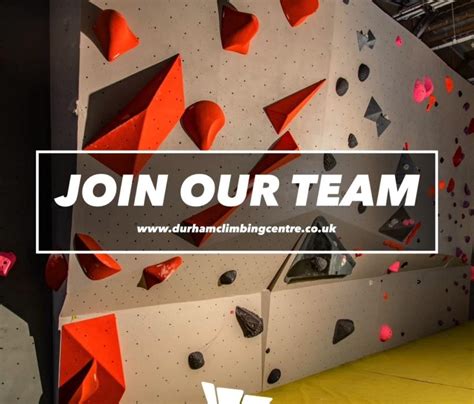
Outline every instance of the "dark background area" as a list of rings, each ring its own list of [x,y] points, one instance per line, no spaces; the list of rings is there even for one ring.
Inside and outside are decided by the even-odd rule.
[[[17,261],[7,278],[0,278],[0,297],[2,305],[28,323],[30,334],[34,340],[43,393],[40,403],[52,403],[53,372],[52,359],[52,304],[51,293],[45,284],[43,274],[44,265],[47,257],[35,254],[35,149],[50,149],[49,45],[49,0],[37,0],[24,3],[13,0],[1,0],[0,5],[0,62],[2,89],[1,103],[0,168],[0,251],[13,251],[17,256]],[[46,227],[39,236],[46,239],[51,237],[51,229]],[[0,323],[0,328],[9,327],[3,319]],[[47,180],[44,184],[49,187]]]

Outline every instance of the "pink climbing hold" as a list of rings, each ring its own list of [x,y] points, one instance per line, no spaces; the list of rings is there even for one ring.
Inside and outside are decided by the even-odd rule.
[[[414,225],[415,224],[415,220],[413,219],[404,219],[402,222],[403,225],[407,227],[410,226]]]
[[[391,272],[395,272],[395,273],[399,272],[401,265],[400,261],[395,261],[388,267],[388,271]]]
[[[465,156],[464,154],[461,146],[458,146],[452,158],[453,163],[454,167],[458,167],[461,163],[463,160]]]
[[[6,277],[14,265],[16,261],[16,255],[12,252],[0,252],[0,276],[5,277]]]
[[[390,326],[386,324],[384,324],[380,327],[379,334],[379,338],[381,342],[385,342],[391,339],[393,335],[393,332]]]
[[[413,90],[413,98],[415,102],[419,103],[423,102],[426,98],[428,98],[433,94],[434,90],[434,85],[432,80],[429,76],[425,76],[422,80],[418,79],[415,82]]]
[[[395,40],[395,43],[397,47],[402,47],[404,42],[402,37],[398,35]]]

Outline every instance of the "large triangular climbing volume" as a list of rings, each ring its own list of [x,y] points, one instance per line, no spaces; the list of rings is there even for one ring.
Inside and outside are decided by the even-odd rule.
[[[263,108],[273,126],[278,134],[281,134],[302,109],[320,89],[326,81],[324,79],[284,98]]]
[[[184,111],[185,104],[183,87],[182,66],[180,55],[176,56],[167,61],[166,67],[161,70],[131,101],[110,124],[106,126],[96,138],[86,146],[85,150],[93,151],[98,150],[156,150],[166,138],[179,120]],[[138,174],[153,154],[132,154],[92,154],[92,156],[118,174]]]
[[[61,336],[60,370],[59,383],[59,403],[79,403],[86,402],[90,404],[110,402],[108,403],[119,403],[125,389],[125,383],[119,342],[115,314],[103,316],[67,324],[62,327]]]

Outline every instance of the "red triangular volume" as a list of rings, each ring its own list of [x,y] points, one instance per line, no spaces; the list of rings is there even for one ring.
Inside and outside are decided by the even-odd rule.
[[[199,227],[202,226],[219,226],[225,223],[225,222],[240,206],[232,207],[224,206],[220,204],[216,204],[183,221],[181,225],[187,226],[191,226],[195,225]],[[189,236],[192,242],[195,246],[199,247],[214,233],[192,232],[188,234],[182,234],[182,236]]]
[[[102,253],[93,253],[89,254],[77,254],[76,256],[78,261],[86,276],[92,280],[100,280],[113,275],[121,271],[121,267],[110,255]],[[74,240],[74,248],[79,251],[95,251],[102,250],[102,247],[91,237],[87,235],[76,233]]]
[[[295,27],[304,23],[307,18],[311,15],[315,13],[319,7],[319,0],[280,0],[281,6],[286,17],[291,26]]]
[[[130,29],[124,16],[116,10],[103,10],[98,17],[93,28],[101,46],[103,53],[107,60],[111,62],[121,55],[127,52],[135,47],[139,44],[139,40]]]
[[[86,146],[84,150],[156,150],[166,138],[179,120],[184,111],[184,96],[181,58],[178,54],[170,60],[165,68],[158,73],[134,98],[111,123],[104,128],[98,137]],[[153,154],[131,154],[97,154],[92,156],[120,175],[127,174],[138,174]]]
[[[220,130],[225,126],[225,116],[219,105],[211,101],[203,100],[193,104],[186,109],[181,119],[181,124],[186,133],[201,150],[209,150],[212,146],[215,139]]]
[[[82,403],[95,404],[119,402],[125,390],[125,384],[115,314],[103,316],[67,324],[62,327],[61,336],[61,342],[59,388],[59,403]]]
[[[221,40],[223,49],[246,55],[249,50],[250,43],[258,31],[259,27],[259,21],[255,15],[238,11],[233,6],[227,5],[222,6],[221,33]]]
[[[261,158],[249,173],[251,179],[258,174],[267,174],[274,171],[293,160],[301,156],[299,154],[264,154]],[[299,147],[290,132],[288,131],[283,135],[271,146],[269,150],[275,150],[288,151],[299,150]]]
[[[181,257],[177,256],[161,263],[153,265],[146,267],[143,271],[143,275],[144,287],[148,290],[154,286],[154,285],[159,284],[165,281],[179,269],[183,262]]]
[[[302,109],[320,89],[326,81],[324,79],[320,81],[265,107],[264,110],[275,129],[278,134],[281,134]]]

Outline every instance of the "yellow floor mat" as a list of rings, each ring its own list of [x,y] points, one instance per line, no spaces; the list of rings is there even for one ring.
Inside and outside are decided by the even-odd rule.
[[[272,404],[308,404],[317,402],[336,403],[443,403],[453,404],[474,403],[474,322],[469,322],[460,326],[388,351],[383,352],[265,392],[261,395],[273,398]]]

